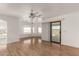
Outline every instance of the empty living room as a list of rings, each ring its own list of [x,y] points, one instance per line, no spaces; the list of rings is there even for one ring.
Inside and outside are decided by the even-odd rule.
[[[78,27],[79,23],[79,3],[0,3],[0,56],[79,56],[79,26]]]

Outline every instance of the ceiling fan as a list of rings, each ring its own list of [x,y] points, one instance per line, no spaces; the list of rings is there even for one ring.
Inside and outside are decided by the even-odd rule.
[[[34,12],[34,10],[32,8],[29,16],[29,18],[33,19],[37,17],[40,18],[42,15],[41,16],[40,12]]]

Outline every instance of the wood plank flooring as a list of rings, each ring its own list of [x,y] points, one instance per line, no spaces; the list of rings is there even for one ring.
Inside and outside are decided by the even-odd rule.
[[[5,49],[0,48],[0,55],[5,56],[3,55],[10,56],[79,56],[79,49],[77,48],[75,48],[63,45],[60,46],[59,44],[51,43],[43,41],[40,40],[42,39],[37,39],[33,38],[35,39],[30,39],[26,40],[13,43],[7,45],[7,47],[5,47]]]

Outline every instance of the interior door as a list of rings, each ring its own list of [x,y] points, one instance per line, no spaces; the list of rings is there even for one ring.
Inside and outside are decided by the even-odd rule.
[[[50,31],[51,34],[51,41],[57,43],[61,43],[61,21],[54,21],[56,22],[52,22],[50,26],[51,27],[51,31],[50,29],[51,32]]]

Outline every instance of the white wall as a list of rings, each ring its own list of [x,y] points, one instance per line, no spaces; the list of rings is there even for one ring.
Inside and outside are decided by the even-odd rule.
[[[42,40],[49,41],[50,41],[50,23],[42,23]]]
[[[9,35],[8,39],[8,43],[14,42],[18,41],[18,36],[19,26],[18,19],[12,18],[14,19],[10,18],[12,19],[9,19],[8,24],[8,35]]]
[[[61,33],[62,37],[62,41],[61,39],[62,42],[61,43],[65,45],[73,46],[74,47],[78,47],[79,49],[79,31],[78,33],[79,29],[79,11],[78,13],[74,13],[67,15],[66,14],[62,22],[62,35]]]
[[[7,23],[7,28],[8,26],[7,30],[8,29],[7,33],[8,31],[8,39],[6,40],[8,44],[9,43],[10,43],[18,41],[18,32],[19,28],[18,19],[19,18],[11,16],[8,16],[4,15],[6,16],[0,15],[0,19],[5,20]]]

